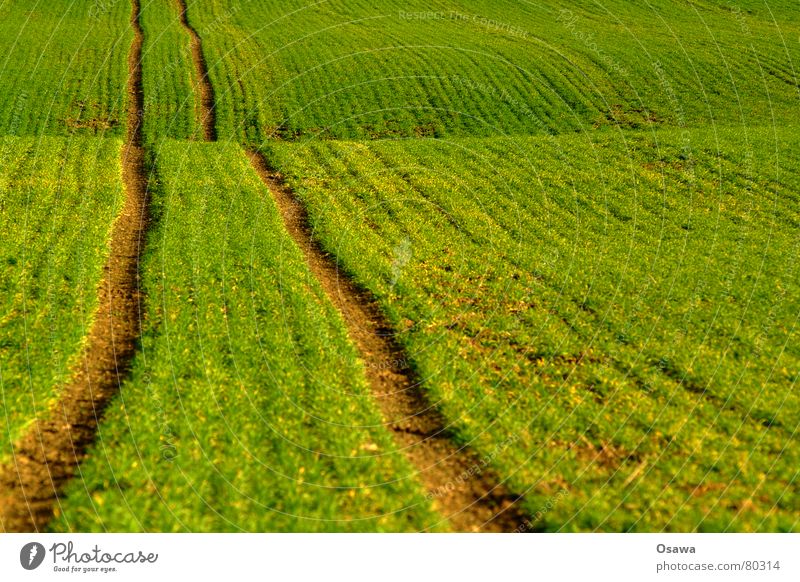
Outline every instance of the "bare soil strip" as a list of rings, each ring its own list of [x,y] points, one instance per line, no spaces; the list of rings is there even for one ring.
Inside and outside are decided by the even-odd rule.
[[[75,473],[95,435],[104,410],[119,388],[126,375],[135,352],[140,331],[141,292],[139,288],[139,263],[148,217],[147,183],[141,126],[144,106],[141,63],[143,33],[139,23],[140,0],[132,0],[131,24],[134,30],[134,38],[129,55],[127,142],[122,150],[122,166],[126,197],[123,208],[112,228],[109,257],[104,268],[104,278],[98,289],[98,307],[77,367],[69,384],[65,386],[57,403],[45,418],[39,419],[14,447],[13,460],[0,468],[0,524],[6,532],[40,531],[47,525],[58,505],[58,496],[67,482]]]
[[[303,252],[310,269],[344,319],[350,336],[358,348],[365,363],[366,374],[387,426],[393,433],[395,440],[415,467],[436,508],[448,518],[453,528],[459,531],[510,532],[529,524],[517,501],[492,473],[487,461],[468,448],[457,446],[450,437],[445,420],[428,401],[404,351],[394,339],[394,332],[373,298],[354,284],[347,276],[340,272],[334,260],[324,252],[313,237],[306,210],[278,173],[272,170],[262,154],[252,151],[249,155],[252,164],[272,194],[288,231]]]
[[[200,96],[200,121],[203,128],[204,137],[205,141],[217,141],[215,98],[213,86],[208,75],[208,70],[202,47],[202,40],[197,32],[188,21],[186,0],[177,0],[178,8],[180,12],[180,22],[189,34],[191,38],[191,48],[197,79],[195,85],[195,94]]]

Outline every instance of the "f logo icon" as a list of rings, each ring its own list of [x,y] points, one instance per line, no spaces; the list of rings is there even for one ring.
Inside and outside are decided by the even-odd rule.
[[[45,557],[45,547],[41,544],[36,542],[32,542],[24,545],[20,552],[20,562],[23,568],[27,570],[33,570],[40,566]]]

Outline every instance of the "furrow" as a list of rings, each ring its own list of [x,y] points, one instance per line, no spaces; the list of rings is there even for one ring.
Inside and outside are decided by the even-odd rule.
[[[60,398],[44,418],[38,419],[14,447],[12,460],[0,468],[0,523],[5,532],[39,531],[44,529],[58,507],[60,492],[77,470],[96,434],[102,414],[126,377],[137,346],[140,329],[142,295],[139,285],[139,265],[148,219],[148,196],[142,133],[142,123],[144,106],[141,64],[143,33],[140,23],[140,1],[132,0],[131,25],[135,31],[129,57],[127,138],[122,150],[122,175],[126,196],[123,208],[112,228],[109,256],[105,265],[103,279],[98,289],[98,307],[78,363],[70,381],[62,390]]]
[[[469,448],[455,443],[444,419],[429,402],[405,352],[394,338],[394,332],[375,301],[337,268],[335,261],[325,253],[313,237],[306,211],[278,173],[272,170],[261,153],[250,152],[251,163],[273,196],[288,231],[302,251],[311,271],[343,318],[349,334],[365,362],[366,375],[387,426],[392,432],[396,441],[416,469],[435,506],[458,531],[511,532],[528,523],[516,496],[512,495],[493,473],[488,462]]]
[[[206,141],[217,141],[215,96],[214,90],[209,77],[207,65],[203,51],[201,38],[195,29],[189,24],[187,13],[188,8],[185,0],[176,0],[180,14],[180,22],[190,36],[191,40],[191,49],[196,75],[195,91],[199,95],[200,121]]]

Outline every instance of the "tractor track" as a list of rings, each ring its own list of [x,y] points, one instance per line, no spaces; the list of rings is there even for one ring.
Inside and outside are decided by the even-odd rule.
[[[334,259],[323,250],[314,238],[305,208],[286,184],[281,175],[273,170],[260,152],[249,152],[251,163],[271,193],[287,230],[301,250],[311,271],[343,318],[350,336],[365,362],[366,375],[387,427],[392,433],[396,442],[413,465],[435,506],[457,531],[511,532],[530,523],[519,507],[518,498],[510,493],[488,466],[488,462],[466,446],[459,447],[452,439],[445,420],[429,402],[404,350],[394,339],[394,331],[373,298],[339,270]]]
[[[192,57],[197,78],[195,84],[195,92],[200,98],[200,122],[203,129],[204,140],[213,142],[217,140],[215,97],[214,90],[209,78],[208,69],[203,50],[201,37],[188,21],[186,0],[176,0],[180,16],[180,23],[190,36]]]
[[[338,272],[335,261],[325,254],[313,238],[305,209],[260,153],[252,152],[248,155],[254,168],[270,191],[279,209],[287,230],[303,252],[310,269],[346,322],[349,334],[366,362],[366,375],[385,420],[397,443],[418,471],[420,478],[439,509],[458,531],[510,532],[528,522],[515,504],[516,498],[505,489],[477,455],[467,448],[460,448],[449,438],[445,420],[428,403],[401,347],[392,339],[393,331],[375,302]],[[202,119],[206,141],[217,141],[213,86],[210,81],[199,35],[188,23],[185,0],[177,0],[183,25],[192,37],[192,50],[203,112]]]
[[[70,381],[62,390],[58,401],[44,418],[38,419],[14,446],[12,460],[0,467],[0,527],[7,532],[42,531],[53,517],[59,504],[59,496],[67,482],[73,477],[95,437],[102,414],[128,374],[140,333],[142,293],[139,287],[139,264],[149,217],[147,179],[142,129],[144,106],[141,65],[143,33],[140,23],[140,0],[131,0],[131,20],[134,36],[128,58],[128,124],[121,159],[125,198],[123,207],[112,228],[109,254],[98,290],[98,307]]]

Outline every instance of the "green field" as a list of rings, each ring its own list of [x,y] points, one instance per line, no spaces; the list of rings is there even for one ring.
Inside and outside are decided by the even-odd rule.
[[[141,23],[145,33],[143,52],[144,92],[145,98],[144,134],[149,141],[160,141],[166,139],[191,139],[196,137],[197,127],[195,115],[195,102],[192,90],[192,65],[188,36],[183,30],[177,17],[178,13],[174,2],[161,0],[157,2],[144,2]]]
[[[236,0],[217,0],[189,10],[204,37],[211,78],[217,90],[221,136],[257,144],[266,139],[293,139],[427,137],[558,133],[619,127],[625,129],[668,127],[672,125],[797,123],[798,86],[792,63],[800,60],[800,19],[788,3],[771,2],[772,15],[758,5],[735,12],[724,2],[693,2],[690,7],[673,0],[660,0],[643,5],[615,0],[605,9],[590,2],[522,3],[511,0],[438,1],[434,2],[388,0],[378,4],[362,1],[240,3]]]
[[[25,138],[3,137],[0,141],[0,244],[0,282],[2,313],[0,320],[0,389],[2,393],[3,439],[0,460],[5,460],[10,452],[10,446],[34,417],[47,409],[57,395],[57,389],[68,377],[96,305],[96,290],[105,258],[111,225],[121,205],[122,191],[119,175],[119,141],[88,138]]]
[[[268,152],[309,207],[319,239],[338,256],[344,269],[379,297],[445,415],[457,421],[461,437],[487,454],[514,433],[521,441],[498,456],[495,463],[525,496],[532,514],[568,482],[572,495],[545,516],[545,529],[656,529],[667,524],[660,507],[670,507],[670,529],[790,529],[799,516],[792,491],[799,460],[792,446],[800,402],[789,388],[796,382],[800,362],[795,325],[800,307],[797,279],[797,197],[781,182],[797,180],[796,140],[788,134],[750,130],[750,150],[724,160],[721,151],[737,151],[743,133],[691,133],[691,155],[683,162],[681,134],[627,134],[625,144],[611,137],[391,141],[272,146]],[[747,167],[774,167],[776,160],[788,167],[783,179],[748,176]]]
[[[50,2],[37,2],[30,6],[5,1],[0,7],[0,135],[96,135],[114,137],[122,135],[125,124],[125,85],[127,52],[132,38],[128,27],[130,6],[127,2],[115,1],[102,2],[103,9],[92,10],[93,3],[57,0]]]
[[[284,232],[268,194],[238,146],[169,141],[158,150],[159,186],[153,201],[158,224],[152,231],[144,268],[145,289],[151,299],[141,354],[129,384],[119,395],[118,405],[108,412],[99,443],[62,505],[64,516],[54,523],[54,530],[123,531],[397,531],[416,530],[437,523],[412,472],[381,424],[354,349],[347,341],[342,324],[307,271],[298,250]]]
[[[199,76],[177,0],[143,0],[141,7],[143,118],[151,217],[138,274],[145,296],[141,336],[130,372],[103,418],[87,456],[55,506],[49,531],[452,531],[439,502],[383,417],[366,367],[371,365],[344,314],[331,302],[247,155],[257,149],[307,209],[311,233],[321,250],[385,316],[424,397],[443,418],[449,440],[487,461],[488,474],[515,494],[534,531],[747,532],[799,531],[800,319],[800,80],[800,10],[789,0],[694,0],[523,2],[509,0],[365,1],[188,0],[187,19],[199,37],[215,100],[217,142],[204,144]],[[4,426],[0,462],[7,464],[25,430],[57,404],[92,322],[111,230],[124,196],[120,155],[127,126],[131,4],[126,0],[0,4],[0,413]]]

